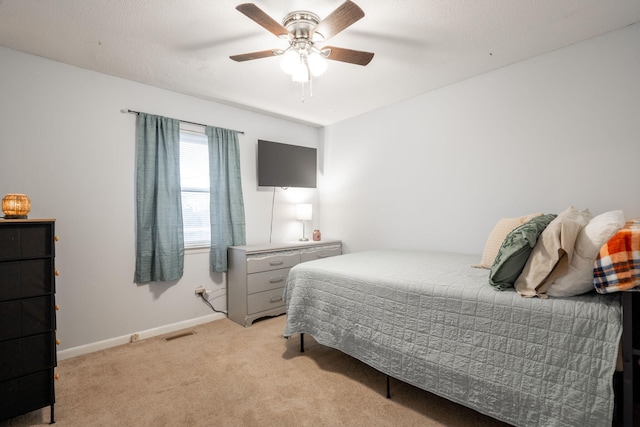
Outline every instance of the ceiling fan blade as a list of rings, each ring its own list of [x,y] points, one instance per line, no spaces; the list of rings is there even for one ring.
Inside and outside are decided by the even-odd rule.
[[[322,48],[322,52],[328,49],[331,51],[327,57],[327,59],[365,66],[371,61],[374,56],[374,53],[329,46],[327,46]]]
[[[362,9],[350,0],[347,0],[324,19],[314,28],[313,32],[321,35],[326,40],[342,31],[360,19],[365,15]]]
[[[230,56],[230,59],[239,62],[258,59],[267,57],[276,56],[282,53],[279,49],[273,49],[271,50],[267,50],[249,53],[237,55]]]
[[[289,33],[287,29],[268,15],[253,3],[245,3],[237,6],[236,9],[257,23],[270,32],[278,37],[287,37]]]

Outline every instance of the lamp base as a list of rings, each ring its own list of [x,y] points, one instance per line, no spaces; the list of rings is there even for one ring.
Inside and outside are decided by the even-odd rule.
[[[7,219],[28,219],[28,216],[26,215],[5,215],[4,218]]]

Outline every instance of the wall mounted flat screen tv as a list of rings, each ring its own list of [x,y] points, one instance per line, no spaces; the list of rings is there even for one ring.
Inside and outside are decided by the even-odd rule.
[[[260,140],[258,140],[258,158],[257,162],[258,172],[258,186],[281,187],[293,187],[316,188],[317,174],[317,150],[313,148]]]

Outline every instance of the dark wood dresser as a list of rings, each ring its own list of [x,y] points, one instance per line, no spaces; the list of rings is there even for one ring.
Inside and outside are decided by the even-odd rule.
[[[55,277],[57,273],[54,265],[55,249],[54,220],[0,220],[0,421],[45,407],[50,406],[50,422],[54,423],[54,405],[55,401],[54,372],[56,365],[56,326]]]

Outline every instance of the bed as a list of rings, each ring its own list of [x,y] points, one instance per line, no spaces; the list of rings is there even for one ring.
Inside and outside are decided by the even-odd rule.
[[[387,250],[376,250],[348,254],[297,265],[290,271],[284,293],[287,315],[284,335],[309,334],[319,343],[339,350],[388,375],[516,426],[611,426],[614,408],[614,392],[612,383],[622,331],[620,294],[600,294],[593,292],[574,297],[524,298],[512,287],[500,292],[488,285],[490,270],[470,267],[478,261],[478,256],[452,253]]]

